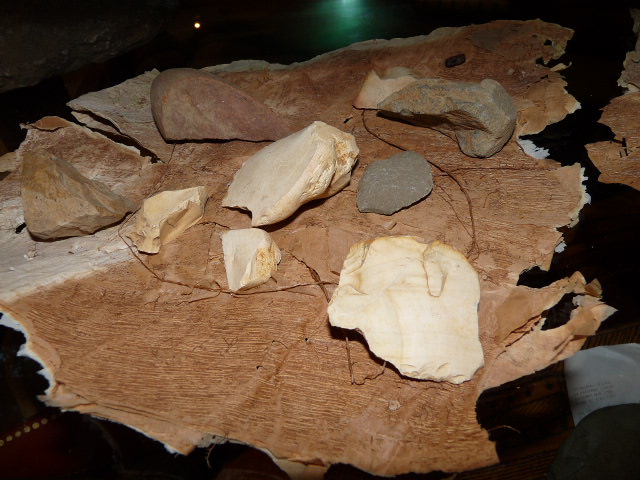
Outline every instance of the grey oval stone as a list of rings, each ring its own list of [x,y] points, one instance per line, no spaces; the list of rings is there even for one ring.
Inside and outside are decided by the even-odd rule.
[[[412,151],[407,151],[395,155],[390,158],[373,162],[367,167],[358,187],[357,198],[357,207],[360,212],[369,212],[390,215],[425,198],[433,190],[433,180],[430,163],[421,155]]]

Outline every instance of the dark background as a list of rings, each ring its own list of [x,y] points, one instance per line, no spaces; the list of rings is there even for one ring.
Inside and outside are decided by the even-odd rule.
[[[635,41],[629,9],[634,2],[607,1],[591,7],[584,1],[529,2],[510,0],[292,0],[216,2],[212,1],[48,2],[26,0],[15,5],[0,3],[0,117],[0,154],[16,149],[25,135],[18,125],[52,114],[72,119],[65,103],[81,94],[109,87],[152,68],[203,67],[245,58],[288,64],[363,40],[428,34],[437,27],[466,25],[500,19],[540,19],[576,30],[561,61],[571,65],[564,73],[570,91],[583,108],[532,138],[537,145],[550,149],[552,158],[564,164],[579,162],[585,167],[592,203],[583,209],[578,226],[563,231],[569,248],[555,256],[549,273],[536,269],[522,274],[520,284],[541,286],[580,270],[588,280],[596,278],[603,284],[605,301],[619,310],[586,346],[640,341],[640,304],[636,276],[640,270],[640,193],[627,186],[598,184],[598,174],[586,155],[585,144],[614,138],[609,128],[597,123],[601,108],[624,91],[616,85],[626,52],[634,49]],[[160,444],[119,425],[71,413],[61,414],[40,404],[35,397],[47,387],[36,363],[15,354],[24,340],[22,334],[0,327],[0,440],[23,425],[41,425],[11,447],[0,446],[0,478],[283,478],[267,457],[245,446],[228,445],[198,450],[188,457],[169,455]],[[533,375],[484,393],[477,406],[479,420],[497,442],[503,466],[465,474],[456,478],[543,478],[558,448],[572,428],[561,363]],[[374,478],[347,466],[333,466],[327,478]],[[555,326],[566,321],[568,308],[561,306],[552,313]],[[447,478],[442,473],[404,478]]]

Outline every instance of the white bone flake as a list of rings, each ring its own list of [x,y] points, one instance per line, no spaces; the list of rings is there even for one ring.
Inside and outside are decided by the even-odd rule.
[[[146,199],[141,209],[136,215],[134,229],[126,234],[135,244],[139,251],[152,254],[160,252],[160,247],[172,241],[187,229],[194,225],[202,218],[207,200],[207,189],[201,186],[178,190],[164,191]]]
[[[315,199],[328,197],[338,192],[349,183],[352,169],[359,151],[353,135],[341,131],[323,122],[315,121],[306,128],[273,143],[264,148],[247,160],[236,174],[223,201],[222,206],[243,208],[252,211],[252,226],[258,226],[272,224],[285,219],[295,212],[301,205]]]
[[[389,236],[355,244],[351,249],[344,263],[339,284],[327,309],[331,325],[360,331],[365,337],[371,351],[380,358],[389,361],[404,375],[411,378],[451,382],[457,384],[469,380],[484,363],[482,347],[479,340],[478,313],[480,286],[476,271],[463,255],[452,247],[437,241],[426,244],[416,237],[404,236]]]
[[[281,259],[281,252],[269,234],[265,231],[255,228],[231,230],[221,234],[223,248],[225,268],[229,289],[236,291],[250,288],[265,283],[277,269],[277,266]]]

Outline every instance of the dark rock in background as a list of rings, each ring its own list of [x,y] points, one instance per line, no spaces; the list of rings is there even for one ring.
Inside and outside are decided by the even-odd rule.
[[[548,475],[549,480],[594,480],[598,479],[635,480],[640,478],[640,464],[637,459],[640,448],[640,404],[627,404],[598,409],[580,421],[570,436],[561,447]]]
[[[32,0],[17,2],[4,2],[0,8],[0,92],[33,85],[47,78],[77,69],[90,63],[102,62],[150,41],[160,30],[169,16],[178,6],[177,0],[149,0],[133,2],[111,2],[72,0],[63,2],[52,2]]]

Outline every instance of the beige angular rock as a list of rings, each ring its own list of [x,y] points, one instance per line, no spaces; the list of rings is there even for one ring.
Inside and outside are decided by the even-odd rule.
[[[369,72],[364,82],[358,95],[354,101],[353,106],[360,109],[377,109],[379,103],[395,92],[401,90],[415,81],[419,78],[417,74],[408,68],[402,67],[390,67],[380,76],[373,70]]]
[[[267,140],[276,140],[285,136],[290,132],[282,118],[268,107],[244,92],[218,78],[213,74],[189,68],[177,68],[164,71],[155,78],[151,86],[151,108],[155,122],[165,140],[222,139]]]
[[[199,186],[180,190],[161,192],[145,200],[139,212],[137,212],[133,230],[127,232],[127,236],[133,241],[139,251],[152,254],[159,252],[161,246],[172,241],[187,229],[197,223],[203,217],[204,209],[208,196],[206,187]]]
[[[89,235],[104,227],[111,225],[121,220],[126,213],[135,209],[135,205],[125,197],[115,194],[103,183],[86,178],[70,163],[43,150],[22,153],[21,193],[25,222],[29,231],[36,238],[50,240],[65,237]]]
[[[267,146],[248,159],[236,174],[222,203],[223,206],[244,208],[252,212],[252,226],[273,224],[290,216],[303,204],[315,199],[328,197],[338,192],[350,182],[352,168],[359,152],[354,136],[322,122],[316,121],[306,128]]]
[[[221,234],[227,281],[230,290],[237,291],[254,287],[266,282],[277,269],[277,266],[281,259],[281,252],[275,243],[267,232],[256,228],[231,230]]]
[[[479,340],[478,317],[480,286],[477,272],[461,253],[446,244],[437,241],[427,244],[412,236],[390,236],[356,244],[352,247],[341,271],[339,285],[335,291],[328,308],[329,319],[332,326],[359,330],[365,337],[371,351],[379,357],[392,363],[404,375],[412,378],[445,381],[458,384],[471,379],[477,370],[484,365],[483,351]]]
[[[432,128],[449,135],[453,134],[458,142],[461,152],[473,157],[488,157],[498,152],[510,139],[515,128],[517,111],[511,98],[505,89],[495,80],[485,79],[478,83],[453,81],[441,79],[421,79],[392,94],[379,104],[378,108],[391,116],[398,117],[413,124]]]

